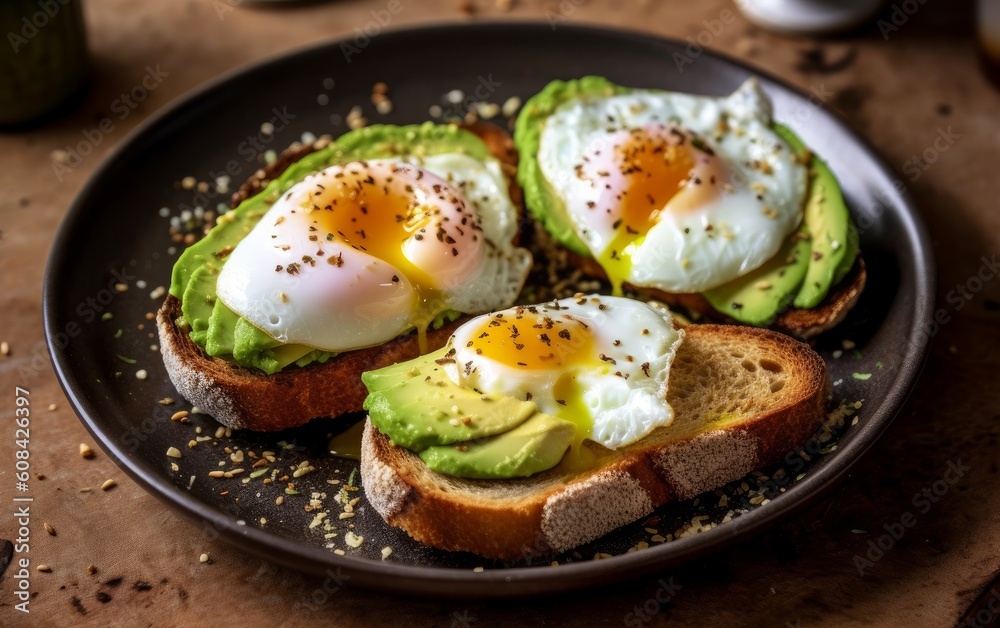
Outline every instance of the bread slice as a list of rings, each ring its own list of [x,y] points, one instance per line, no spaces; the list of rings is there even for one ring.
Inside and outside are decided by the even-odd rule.
[[[416,334],[404,335],[379,346],[347,352],[336,356],[324,363],[286,369],[270,375],[209,356],[174,323],[181,314],[181,301],[169,295],[157,313],[160,348],[169,377],[181,395],[223,424],[232,428],[259,431],[277,431],[301,425],[316,417],[335,417],[344,413],[361,411],[367,392],[360,377],[363,372],[418,357],[420,353]],[[329,144],[330,138],[323,137],[310,144],[294,145],[285,151],[273,162],[255,172],[231,198],[233,208],[262,190],[292,164]],[[481,137],[503,166],[510,182],[512,199],[519,211],[523,211],[521,192],[514,179],[518,159],[510,136],[501,128],[488,124],[476,124],[463,127]],[[467,317],[461,318],[427,334],[427,350],[432,351],[444,346],[451,334]]]
[[[779,314],[770,327],[803,339],[810,339],[838,325],[857,302],[864,289],[867,277],[865,263],[859,255],[854,266],[840,282],[830,290],[823,302],[814,308],[806,309],[790,308]],[[682,307],[716,322],[727,323],[739,323],[726,314],[716,310],[701,293],[670,293],[654,288],[637,287],[625,282],[630,290],[665,304],[670,307]],[[596,260],[565,250],[566,262],[589,276],[606,280],[608,275]]]
[[[408,532],[416,540],[442,549],[469,551],[492,559],[519,560],[529,556],[567,551],[645,516],[667,501],[689,498],[739,478],[757,468],[777,461],[806,441],[824,418],[827,376],[824,361],[805,344],[771,330],[743,326],[690,325],[671,368],[667,398],[675,412],[675,422],[616,452],[586,441],[598,457],[594,469],[573,473],[561,465],[526,479],[500,480],[467,480],[432,472],[415,453],[394,445],[367,421],[362,442],[361,475],[367,499],[387,522]]]
[[[184,332],[173,323],[181,313],[179,300],[170,295],[157,314],[161,353],[170,379],[182,396],[226,426],[257,431],[277,431],[301,425],[316,417],[335,417],[345,413],[361,411],[367,391],[360,378],[361,373],[418,357],[420,353],[415,334],[398,337],[382,345],[341,354],[322,363],[299,368],[288,368],[270,375],[209,356]],[[463,320],[459,320],[427,333],[428,349],[434,350],[444,346],[450,336]]]

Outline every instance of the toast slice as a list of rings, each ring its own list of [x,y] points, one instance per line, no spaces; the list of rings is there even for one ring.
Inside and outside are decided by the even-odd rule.
[[[160,348],[169,377],[181,395],[228,427],[258,431],[277,431],[302,425],[317,417],[335,417],[344,413],[361,411],[367,391],[361,380],[363,372],[418,357],[420,353],[416,334],[400,336],[382,345],[343,353],[322,363],[287,369],[270,375],[209,356],[174,323],[181,314],[181,301],[169,295],[157,313]],[[323,137],[310,144],[297,144],[284,151],[274,162],[256,171],[231,198],[232,208],[263,190],[269,182],[278,177],[292,164],[329,144],[330,138]],[[490,124],[475,124],[462,127],[480,137],[503,166],[510,182],[511,197],[519,212],[523,212],[522,195],[515,181],[517,155],[510,137],[503,129]],[[444,346],[453,331],[469,318],[464,316],[438,329],[427,331],[427,350],[432,351]]]
[[[393,444],[367,421],[362,441],[361,478],[369,503],[390,524],[401,528],[418,541],[441,549],[468,551],[486,557],[515,561],[531,556],[567,551],[645,516],[665,502],[689,498],[740,478],[754,469],[776,462],[807,440],[824,418],[827,380],[825,362],[805,344],[771,330],[742,326],[690,325],[669,374],[668,400],[675,411],[675,422],[616,452],[586,441],[598,457],[594,469],[571,473],[562,465],[523,480],[469,480],[439,474],[428,469],[417,455]]]
[[[825,299],[817,307],[806,309],[792,308],[782,311],[770,327],[804,340],[808,340],[834,327],[844,320],[850,310],[856,305],[865,286],[867,277],[865,263],[859,254],[853,267],[837,285],[831,288]],[[740,324],[725,314],[716,310],[701,293],[670,293],[654,288],[639,287],[624,283],[629,290],[672,307],[680,307],[715,322],[733,324]],[[602,280],[607,280],[606,273],[597,261],[565,249],[565,263],[571,267],[580,269],[584,274]],[[557,246],[554,242],[548,242],[546,248]],[[546,232],[542,237],[550,239]]]

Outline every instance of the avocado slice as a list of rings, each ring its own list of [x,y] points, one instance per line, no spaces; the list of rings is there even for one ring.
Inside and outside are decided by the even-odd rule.
[[[589,248],[577,234],[574,225],[562,201],[555,196],[538,163],[537,157],[541,136],[547,119],[562,103],[581,98],[604,97],[631,92],[630,88],[617,85],[600,76],[587,76],[568,81],[553,81],[525,102],[516,120],[514,132],[514,142],[520,158],[517,174],[517,179],[524,192],[525,204],[534,219],[561,245],[581,255],[590,256]]]
[[[793,131],[784,125],[774,124],[774,129],[800,156],[811,155],[809,161],[810,182],[804,222],[809,232],[812,247],[811,256],[805,278],[793,302],[795,307],[807,309],[819,305],[833,286],[851,269],[858,251],[856,234],[838,182],[826,163],[815,155],[810,154],[801,140]]]
[[[810,232],[812,243],[812,254],[804,283],[794,301],[795,307],[810,308],[820,304],[833,284],[835,276],[849,250],[849,230],[850,218],[836,179],[826,164],[814,156],[810,167],[811,191],[805,212],[805,220]]]
[[[363,382],[370,394],[389,388],[421,373],[428,363],[433,367],[438,366],[432,361],[444,357],[445,350],[441,349],[426,355],[421,359],[400,362],[376,370],[363,372],[361,377]]]
[[[860,248],[859,235],[853,221],[848,224],[847,249],[841,262],[838,266],[834,274],[833,285],[838,285],[854,266]]]
[[[810,181],[804,219],[799,231],[788,240],[774,257],[755,271],[703,293],[714,308],[738,321],[755,325],[769,325],[783,309],[793,303],[797,307],[813,307],[822,301],[830,288],[841,280],[852,267],[858,250],[858,238],[836,180],[824,162],[810,154],[799,137],[786,126],[775,123],[772,127],[792,148],[798,156],[810,159]]]
[[[811,242],[804,225],[785,242],[777,254],[760,267],[751,272],[721,286],[705,291],[704,296],[715,309],[738,321],[753,325],[768,325],[792,302],[804,280],[810,263]]]
[[[515,428],[505,433],[476,441],[454,445],[429,447],[418,454],[429,468],[437,472],[471,479],[487,479],[525,477],[552,468],[560,462],[573,441],[576,429],[573,423],[542,413],[535,413],[532,417]]]
[[[445,359],[443,350],[410,361],[388,367],[388,373],[373,372],[362,375],[366,385],[375,386],[363,403],[373,425],[390,438],[392,443],[418,452],[435,445],[448,445],[508,432],[526,421],[538,411],[535,403],[506,396],[483,394],[452,382],[438,361]]]

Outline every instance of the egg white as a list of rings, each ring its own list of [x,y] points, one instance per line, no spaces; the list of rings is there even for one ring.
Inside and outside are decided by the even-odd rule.
[[[775,255],[784,241],[800,224],[807,187],[807,169],[794,158],[791,148],[771,129],[771,103],[753,78],[725,99],[681,93],[639,90],[609,97],[576,99],[563,104],[546,120],[537,157],[541,171],[552,191],[564,205],[579,234],[596,258],[605,249],[614,233],[595,225],[590,207],[598,203],[602,185],[578,174],[585,155],[615,150],[608,140],[613,132],[655,125],[672,125],[698,136],[731,173],[730,179],[715,182],[714,200],[691,211],[664,211],[645,237],[628,252],[632,262],[627,281],[638,286],[653,287],[672,292],[701,292],[746,274]]]
[[[432,275],[440,292],[434,303],[421,305],[425,312],[416,311],[417,287],[413,279],[391,263],[337,241],[329,242],[309,231],[309,218],[302,210],[301,198],[337,166],[311,175],[281,196],[228,256],[218,278],[217,295],[226,306],[280,342],[338,352],[382,344],[411,329],[430,321],[417,318],[450,310],[473,314],[510,305],[519,293],[531,264],[531,253],[510,243],[518,230],[518,216],[499,162],[493,159],[482,161],[456,153],[401,160],[369,160],[374,166],[414,165],[444,180],[477,216],[483,237],[476,242],[477,254],[460,254],[441,262],[420,251],[435,242],[432,238],[404,243],[405,256]],[[293,275],[286,271],[291,262],[300,265],[301,271]],[[300,262],[306,255],[316,263],[310,266]],[[339,255],[339,265],[329,264],[327,260]],[[436,199],[428,197],[423,200],[433,205]]]
[[[674,414],[666,399],[670,367],[685,332],[674,327],[670,313],[632,299],[591,295],[585,297],[562,299],[548,304],[515,308],[475,318],[460,327],[450,339],[454,361],[444,365],[445,370],[455,383],[487,393],[500,394],[533,401],[542,412],[580,422],[574,412],[588,412],[592,427],[585,437],[611,449],[623,447],[672,422]],[[490,358],[476,351],[484,324],[495,320],[503,323],[487,328],[501,334],[510,323],[516,325],[519,334],[542,333],[531,324],[543,317],[559,319],[567,315],[585,323],[589,328],[593,353],[583,362],[570,363],[558,368],[530,369]],[[580,399],[557,399],[557,392],[568,379],[576,381],[570,388],[579,391]],[[573,351],[574,345],[562,346],[553,334],[553,351]],[[569,343],[583,341],[571,336]]]

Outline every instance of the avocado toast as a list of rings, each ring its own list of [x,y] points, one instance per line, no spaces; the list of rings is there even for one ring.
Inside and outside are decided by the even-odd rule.
[[[440,306],[427,325],[424,348],[418,333],[410,333],[348,351],[327,351],[281,342],[229,310],[217,297],[215,283],[236,246],[251,232],[269,206],[299,180],[327,164],[402,155],[415,151],[431,156],[444,151],[495,160],[506,176],[505,191],[517,210],[521,198],[512,177],[516,159],[506,133],[488,125],[476,125],[467,129],[429,125],[406,127],[371,127],[353,132],[332,144],[327,139],[290,149],[247,181],[231,200],[234,208],[207,237],[186,250],[175,266],[170,293],[157,315],[161,349],[171,380],[183,396],[231,428],[273,431],[301,425],[316,417],[333,416],[360,410],[365,393],[359,374],[367,370],[415,357],[423,351],[438,348],[447,338],[461,313]]]
[[[805,339],[837,325],[855,304],[864,288],[867,271],[858,251],[858,237],[834,174],[789,128],[771,120],[770,102],[752,79],[728,98],[720,99],[622,87],[596,75],[569,81],[554,81],[526,102],[517,120],[514,136],[521,158],[518,174],[529,211],[541,227],[540,242],[589,276],[611,280],[611,284],[715,320],[769,326]],[[604,230],[592,217],[606,212],[621,216]],[[629,216],[629,198],[640,196],[650,204]],[[681,278],[657,271],[675,264]],[[660,190],[644,181],[642,175],[663,181]],[[667,154],[668,169],[649,156]],[[585,188],[609,188],[604,197]],[[680,174],[669,169],[671,157],[678,166]]]
[[[468,386],[475,371],[496,368],[488,359],[463,362],[461,341],[453,339],[449,349],[366,374],[368,419],[362,442],[361,475],[368,500],[386,521],[427,545],[507,560],[567,551],[646,515],[665,502],[693,497],[780,459],[807,439],[822,420],[826,395],[826,368],[821,358],[806,345],[774,331],[743,326],[689,325],[658,349],[668,358],[652,365],[639,352],[649,349],[649,328],[618,331],[609,346],[633,346],[622,361],[601,352],[599,362],[562,357],[592,351],[571,338],[549,344],[562,364],[551,371],[556,384],[548,390],[532,363],[507,361],[516,370],[485,390]],[[671,412],[650,423],[648,405],[635,395],[638,386],[652,379],[662,383]],[[538,332],[520,318],[506,329],[511,346]],[[603,411],[628,433],[628,437],[607,439],[607,430],[596,429]],[[579,297],[615,310],[624,299]],[[603,387],[604,410],[594,396],[572,397]],[[523,376],[531,387],[517,390],[511,382]],[[610,377],[600,386],[594,383],[594,369]],[[631,389],[625,397],[613,393],[615,385]],[[555,404],[545,402],[546,390],[556,391]],[[564,385],[572,382],[592,382],[585,388]],[[632,355],[637,368],[625,368]]]

